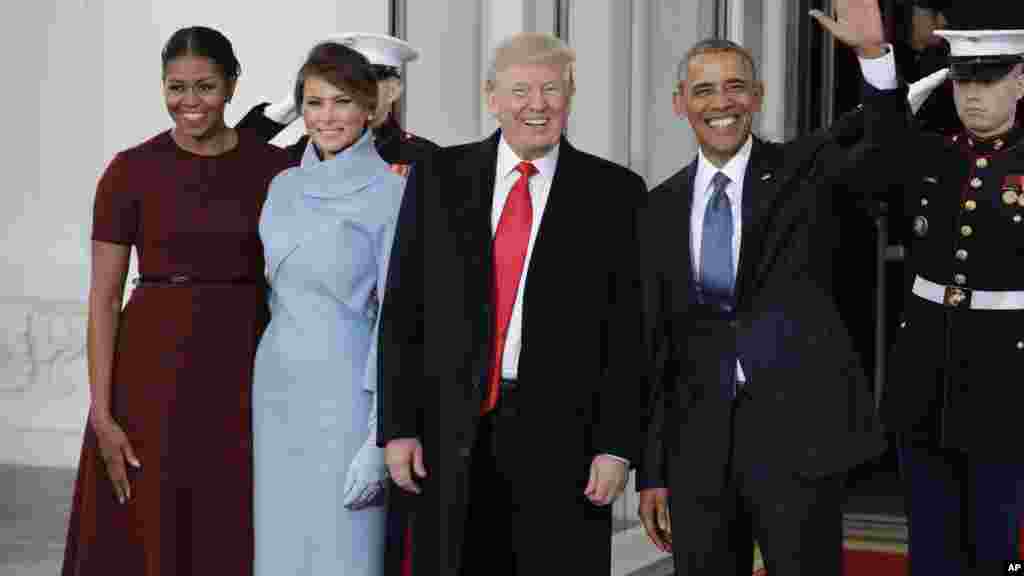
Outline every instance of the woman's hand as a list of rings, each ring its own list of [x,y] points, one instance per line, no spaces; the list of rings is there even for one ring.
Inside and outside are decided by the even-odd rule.
[[[141,464],[135,455],[127,436],[120,426],[108,414],[90,418],[90,423],[97,437],[100,453],[106,467],[107,473],[113,485],[115,495],[119,502],[123,504],[131,498],[131,489],[127,474],[126,463],[136,468],[141,468]]]
[[[384,450],[376,446],[375,437],[371,437],[362,446],[350,464],[343,489],[343,506],[350,510],[359,510],[380,503],[379,498],[386,485],[388,470],[384,460]]]

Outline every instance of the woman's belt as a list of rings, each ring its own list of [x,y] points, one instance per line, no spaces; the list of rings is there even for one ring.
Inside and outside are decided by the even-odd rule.
[[[998,290],[975,290],[963,286],[943,285],[932,282],[919,276],[915,276],[912,293],[924,299],[934,303],[956,308],[990,310],[1024,310],[1024,291]]]
[[[181,286],[206,285],[210,286],[219,285],[257,285],[265,282],[263,278],[212,278],[181,274],[176,274],[172,275],[161,276],[153,275],[141,275],[133,281],[134,285],[139,286]]]

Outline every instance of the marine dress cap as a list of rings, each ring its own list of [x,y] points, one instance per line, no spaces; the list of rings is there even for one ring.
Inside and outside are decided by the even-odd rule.
[[[363,54],[372,65],[399,68],[405,63],[415,60],[419,56],[419,52],[408,43],[400,39],[383,34],[358,32],[351,32],[334,35],[331,39],[349,47]]]
[[[1007,74],[1016,63],[1024,62],[1024,28],[1009,30],[935,30],[935,34],[946,39],[950,45],[950,77],[954,80],[967,80],[990,81],[998,80]]]

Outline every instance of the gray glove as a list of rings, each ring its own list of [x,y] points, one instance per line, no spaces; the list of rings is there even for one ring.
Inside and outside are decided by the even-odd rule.
[[[386,486],[388,470],[384,460],[384,450],[376,446],[376,435],[371,435],[357,453],[350,465],[347,474],[343,494],[343,505],[349,510],[358,510],[373,505]]]

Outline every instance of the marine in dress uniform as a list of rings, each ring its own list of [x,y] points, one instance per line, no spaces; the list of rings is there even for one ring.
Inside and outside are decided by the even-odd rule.
[[[386,35],[370,33],[353,32],[334,35],[324,40],[341,43],[361,53],[369,60],[377,74],[380,94],[376,117],[379,122],[373,127],[375,147],[382,158],[391,165],[392,171],[406,177],[411,165],[427,156],[439,147],[435,143],[403,130],[392,113],[393,108],[402,95],[404,87],[401,76],[402,65],[418,58],[419,52],[405,41]],[[266,141],[271,140],[299,116],[299,108],[294,101],[291,89],[289,95],[277,103],[262,103],[252,108],[237,125],[237,129],[253,131]],[[294,144],[288,147],[297,166],[301,159],[309,136],[304,135]]]
[[[1024,454],[1018,441],[1024,396],[1019,370],[1024,357],[1024,143],[1024,131],[1015,110],[1024,92],[1024,24],[1018,3],[991,2],[981,14],[965,13],[954,19],[962,29],[936,31],[950,42],[950,72],[963,125],[958,133],[949,136],[909,133],[911,141],[899,145],[914,154],[894,155],[905,192],[905,210],[912,227],[907,256],[905,310],[890,357],[891,372],[881,415],[889,430],[901,433],[900,459],[907,490],[910,538],[911,574],[964,574],[1019,557],[1018,533],[1024,506]],[[984,132],[982,116],[995,119]]]

